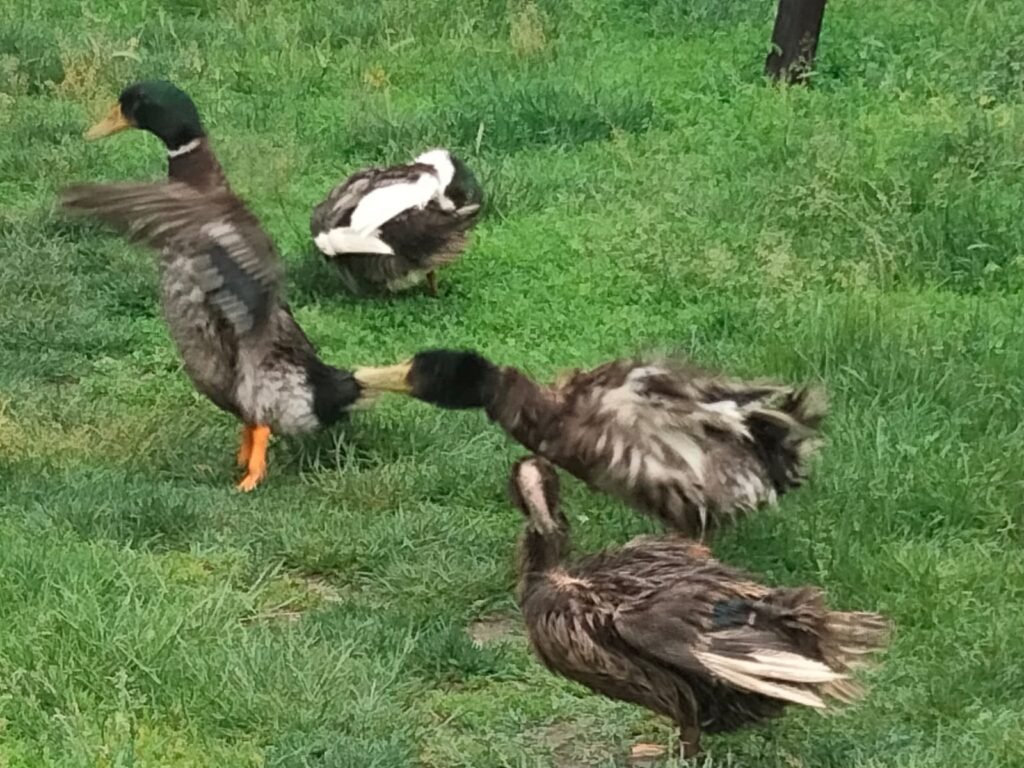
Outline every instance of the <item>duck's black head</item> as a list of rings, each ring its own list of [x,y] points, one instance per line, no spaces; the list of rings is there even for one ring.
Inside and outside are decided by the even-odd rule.
[[[467,165],[459,157],[452,155],[451,159],[454,169],[453,180],[451,185],[452,191],[450,195],[456,206],[461,208],[466,205],[483,205],[484,195],[482,187],[476,177]]]
[[[542,534],[563,533],[568,531],[568,522],[560,508],[560,483],[556,470],[548,461],[536,456],[531,456],[518,460],[512,467],[509,483],[509,494],[514,504],[523,512],[532,528]]]
[[[411,360],[397,365],[381,368],[362,368],[355,371],[355,379],[368,391],[403,393],[443,408],[454,409],[466,409],[486,407],[492,402],[500,377],[500,369],[476,352],[439,349],[418,352]]]
[[[175,150],[188,143],[205,135],[196,106],[186,93],[170,82],[159,80],[137,82],[125,88],[107,116],[86,133],[86,139],[98,139],[133,127],[152,133],[162,140],[169,150]]]

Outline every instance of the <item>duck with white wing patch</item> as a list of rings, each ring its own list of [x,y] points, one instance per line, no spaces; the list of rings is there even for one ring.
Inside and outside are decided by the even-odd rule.
[[[468,231],[476,222],[483,200],[482,190],[474,175],[462,160],[445,149],[433,149],[420,155],[410,164],[364,169],[350,176],[333,190],[313,211],[310,226],[311,234],[318,249],[338,270],[347,288],[357,294],[385,291],[398,292],[424,281],[431,295],[437,296],[436,269],[460,258],[467,244]]]

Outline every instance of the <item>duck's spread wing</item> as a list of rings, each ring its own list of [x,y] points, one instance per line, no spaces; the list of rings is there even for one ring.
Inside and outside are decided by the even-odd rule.
[[[670,526],[693,536],[727,523],[737,514],[774,501],[779,493],[799,483],[805,471],[805,463],[820,441],[816,440],[820,409],[814,399],[785,386],[728,380],[678,363],[622,360],[589,371],[572,373],[560,386],[572,403],[572,429],[566,429],[569,452],[594,468],[591,476],[598,484],[627,498],[636,506],[663,518]]]
[[[209,302],[239,334],[246,334],[262,324],[278,301],[282,277],[282,269],[273,244],[252,214],[227,190],[201,192],[179,182],[140,184],[86,184],[69,187],[62,193],[61,204],[68,211],[100,219],[133,240],[158,249],[173,249],[184,262]]]

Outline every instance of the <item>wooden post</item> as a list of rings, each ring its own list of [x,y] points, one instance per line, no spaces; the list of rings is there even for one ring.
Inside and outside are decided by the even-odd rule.
[[[805,83],[813,66],[825,8],[826,0],[779,0],[779,4],[772,37],[773,49],[765,61],[765,73],[774,79],[794,83]]]

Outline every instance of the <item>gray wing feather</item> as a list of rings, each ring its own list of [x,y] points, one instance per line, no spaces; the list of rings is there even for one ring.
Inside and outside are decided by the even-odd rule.
[[[359,172],[351,176],[332,190],[326,199],[315,207],[311,220],[311,233],[314,237],[321,232],[326,231],[338,225],[349,217],[362,198],[371,190],[374,172],[369,170]]]
[[[86,184],[69,187],[61,194],[61,204],[67,211],[100,219],[133,240],[157,249],[173,249],[180,258],[184,253],[192,258],[200,286],[210,303],[239,334],[248,333],[265,321],[278,298],[283,276],[276,250],[255,217],[227,190],[198,191],[184,183]]]

